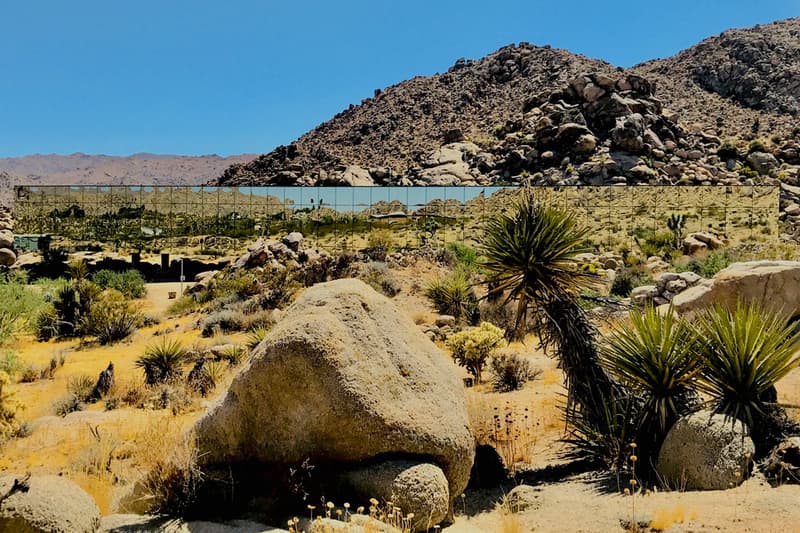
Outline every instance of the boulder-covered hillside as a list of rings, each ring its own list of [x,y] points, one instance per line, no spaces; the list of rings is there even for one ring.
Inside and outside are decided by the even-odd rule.
[[[800,18],[739,30],[728,30],[668,59],[655,60],[627,69],[551,47],[523,43],[507,46],[479,60],[458,60],[447,72],[426,77],[417,77],[382,90],[354,105],[286,146],[281,146],[249,163],[231,165],[214,183],[232,185],[262,184],[307,185],[432,184],[430,180],[416,179],[443,145],[465,141],[491,152],[504,133],[529,119],[532,101],[541,102],[588,74],[608,80],[642,78],[649,102],[648,112],[667,117],[687,134],[704,134],[721,140],[731,138],[745,143],[759,137],[776,136],[780,142],[798,135],[797,120],[800,103]],[[643,97],[642,86],[617,89],[618,93],[634,90],[633,98]],[[606,131],[594,131],[592,123],[587,126],[601,142]],[[608,120],[615,121],[614,109],[610,114],[600,110]],[[602,95],[589,93],[578,97],[591,99]],[[461,181],[496,181],[497,173],[492,178]],[[555,167],[563,160],[553,160]]]

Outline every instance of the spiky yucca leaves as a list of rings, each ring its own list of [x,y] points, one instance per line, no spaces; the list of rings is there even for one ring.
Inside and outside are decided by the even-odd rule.
[[[702,359],[697,349],[698,339],[695,330],[687,322],[676,317],[671,310],[662,316],[654,307],[650,306],[643,311],[634,310],[629,314],[630,323],[622,325],[605,339],[601,347],[602,364],[628,389],[641,397],[643,404],[643,427],[664,435],[679,416],[684,415],[696,401],[696,395],[693,390],[696,377],[702,369]]]
[[[469,279],[469,274],[462,269],[457,269],[450,275],[433,280],[424,287],[424,294],[436,308],[439,313],[453,316],[457,319],[465,318],[470,323],[475,323],[478,302]]]
[[[578,268],[575,255],[588,250],[584,244],[589,230],[579,226],[571,213],[539,204],[530,189],[523,189],[519,199],[511,207],[508,213],[503,213],[487,222],[481,251],[486,258],[483,266],[488,273],[495,293],[506,294],[507,301],[515,300],[517,309],[514,329],[518,331],[525,322],[530,312],[534,313],[536,331],[544,348],[554,348],[566,377],[568,392],[568,412],[574,412],[577,407],[583,410],[586,420],[596,420],[600,426],[605,415],[601,406],[614,394],[615,385],[600,364],[594,341],[595,330],[578,303],[580,291],[596,287],[597,277]]]
[[[509,299],[517,302],[517,329],[524,322],[530,309],[544,303],[578,296],[583,289],[597,288],[597,276],[576,268],[575,254],[591,251],[584,245],[589,230],[579,226],[571,214],[563,210],[541,205],[529,189],[523,189],[521,196],[508,212],[487,220],[481,252],[487,257],[484,266],[493,284],[493,292],[507,293]]]
[[[775,384],[792,370],[800,365],[800,358],[796,353],[800,347],[800,332],[795,332],[780,315],[760,308],[755,304],[746,305],[740,302],[733,311],[717,305],[702,315],[699,328],[705,341],[702,346],[705,368],[699,381],[700,388],[711,397],[712,406],[718,412],[742,421],[752,430],[757,449],[766,442],[758,436],[774,434],[776,429],[772,426],[780,419],[784,419],[777,404]]]
[[[167,337],[162,337],[160,340],[148,346],[145,350],[145,354],[137,359],[136,366],[144,370],[146,384],[151,385],[172,381],[182,375],[184,364],[187,360],[187,352],[178,340],[171,340]]]

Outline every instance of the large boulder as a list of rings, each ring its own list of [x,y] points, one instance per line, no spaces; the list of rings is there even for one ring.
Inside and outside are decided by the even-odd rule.
[[[436,465],[403,460],[396,460],[363,467],[347,473],[344,478],[349,487],[362,497],[362,501],[366,501],[370,498],[376,498],[380,501],[390,501],[406,516],[413,513],[410,526],[413,531],[427,531],[446,517],[450,502],[448,482],[442,470]]]
[[[451,502],[466,486],[474,455],[474,439],[470,432],[461,382],[450,360],[392,302],[357,279],[344,279],[312,286],[300,296],[257,349],[233,381],[228,391],[195,425],[201,460],[210,465],[249,462],[270,464],[337,463],[356,465],[381,457],[419,458],[419,463],[432,462],[442,469],[448,482]]]
[[[100,524],[100,515],[99,510],[93,499],[77,485],[65,478],[57,476],[33,476],[5,475],[0,478],[0,531],[20,533],[86,533],[98,531]]]
[[[757,302],[767,309],[780,313],[788,319],[800,315],[800,262],[786,261],[754,261],[733,264],[718,273],[710,280],[701,280],[695,285],[676,296],[672,301],[675,310],[681,314],[692,314],[702,309],[718,304],[730,309],[735,307],[739,298],[744,303]]]
[[[720,490],[739,485],[748,474],[755,448],[746,428],[741,422],[707,411],[700,411],[678,420],[669,431],[660,449],[657,466],[657,471],[671,487],[692,490]]]
[[[0,266],[11,266],[15,263],[17,258],[15,253],[11,250],[7,248],[0,248]]]

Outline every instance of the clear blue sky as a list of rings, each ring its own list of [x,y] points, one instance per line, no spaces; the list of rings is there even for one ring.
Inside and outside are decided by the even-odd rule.
[[[742,27],[800,15],[800,0],[768,1],[717,0],[623,1],[487,1],[465,0],[391,1],[157,0],[0,0],[0,157],[42,153],[101,153],[125,155],[137,152],[192,154],[263,152],[292,139],[378,89],[413,76],[445,71],[458,57],[477,58],[513,41],[549,44],[625,66],[674,53],[728,27]]]

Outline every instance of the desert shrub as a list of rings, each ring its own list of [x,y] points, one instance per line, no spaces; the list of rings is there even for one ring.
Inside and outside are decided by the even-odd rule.
[[[468,274],[461,270],[457,270],[450,275],[442,277],[429,282],[424,288],[424,294],[432,303],[439,313],[453,316],[457,319],[464,319],[471,323],[477,322],[478,314],[478,300],[471,285]]]
[[[496,355],[491,360],[490,368],[492,373],[492,384],[495,391],[502,392],[514,391],[520,389],[526,382],[531,381],[541,374],[541,370],[535,369],[531,366],[529,361],[515,354],[509,355]]]
[[[385,263],[375,262],[371,262],[362,269],[359,275],[359,278],[376,290],[389,297],[395,297],[400,291],[400,286]]]
[[[80,331],[85,334],[95,336],[100,344],[111,344],[122,340],[130,336],[135,330],[142,317],[134,305],[130,302],[119,292],[113,289],[109,289],[93,302],[87,313],[81,317],[80,326]]]
[[[657,232],[649,231],[641,238],[635,238],[636,242],[639,247],[642,254],[648,257],[653,256],[657,256],[662,257],[670,254],[675,248],[675,241],[674,234],[670,231],[665,231]]]
[[[447,340],[447,346],[450,350],[456,363],[466,368],[469,373],[474,376],[479,384],[482,380],[482,373],[488,359],[504,340],[504,331],[488,322],[483,322],[480,326],[468,329],[451,335]]]
[[[769,148],[767,146],[767,142],[764,138],[759,138],[751,141],[748,146],[748,154],[756,152],[769,152]]]
[[[234,310],[223,310],[212,313],[202,321],[201,328],[201,333],[203,337],[211,337],[218,333],[227,333],[231,332],[242,331],[246,329],[247,320],[246,316],[242,311]]]
[[[223,275],[215,277],[212,287],[213,298],[217,299],[233,295],[237,296],[240,299],[244,299],[262,292],[262,288],[258,278],[255,272],[250,270],[242,269],[227,272]]]
[[[394,249],[394,239],[391,231],[387,230],[374,230],[370,232],[367,241],[367,248],[364,249],[364,253],[366,253],[369,258],[375,261],[385,261],[387,255],[391,253]]]
[[[10,338],[11,338],[16,328],[17,316],[15,316],[10,312],[6,310],[0,310],[0,344],[5,343]]]
[[[21,370],[19,380],[22,383],[32,383],[36,381],[40,378],[41,373],[39,368],[33,365],[28,364]]]
[[[702,257],[693,258],[683,266],[676,269],[678,270],[694,272],[706,278],[710,278],[734,262],[738,260],[736,253],[730,250],[719,250],[710,252]]]
[[[53,305],[47,305],[39,311],[35,318],[34,323],[37,339],[40,341],[46,341],[58,336],[60,331],[60,322],[57,311]]]
[[[69,393],[55,401],[53,405],[53,410],[57,416],[61,416],[63,417],[73,412],[80,411],[85,408],[85,403],[80,400],[76,395]]]
[[[149,385],[153,385],[173,381],[182,375],[183,367],[187,360],[187,352],[180,342],[176,340],[171,340],[167,337],[163,337],[159,340],[148,346],[142,356],[138,358],[135,364],[139,368],[143,369],[145,376],[145,382]]]
[[[243,323],[242,324],[243,328],[242,331],[250,331],[260,329],[270,329],[275,323],[275,319],[272,311],[267,309],[259,309],[255,311],[244,315]]]
[[[640,286],[652,284],[654,282],[651,274],[640,267],[629,267],[623,269],[617,273],[612,283],[609,291],[611,295],[623,298],[629,297],[633,289]]]
[[[0,369],[0,444],[16,433],[19,427],[16,417],[16,413],[20,407],[18,403],[14,400],[13,395],[6,390],[6,386],[11,383],[11,377],[5,372]]]
[[[447,250],[453,254],[456,264],[468,269],[474,269],[478,264],[478,254],[476,250],[460,242],[452,242],[447,245]]]
[[[717,155],[719,156],[722,161],[733,160],[739,159],[740,156],[738,148],[733,140],[728,139],[724,141],[717,151]]]
[[[22,371],[23,367],[22,361],[20,359],[18,353],[10,350],[3,352],[0,356],[0,371],[12,378],[18,373]]]
[[[38,312],[45,304],[45,296],[39,291],[31,288],[24,283],[24,276],[9,274],[0,279],[0,302],[4,303],[0,314],[0,345],[10,339],[13,333],[26,326],[32,324],[28,317],[35,317]]]
[[[733,311],[717,306],[703,314],[700,323],[701,336],[705,341],[701,346],[705,366],[699,380],[699,386],[710,398],[715,411],[742,421],[756,434],[768,431],[769,419],[767,415],[777,403],[776,383],[800,364],[797,351],[800,346],[800,334],[778,314],[764,310],[756,305],[739,303]]]
[[[200,308],[203,304],[203,297],[197,297],[201,294],[196,293],[189,295],[184,295],[179,298],[168,307],[167,312],[168,316],[180,316],[194,311]],[[201,293],[206,296],[210,293],[206,292]]]
[[[67,383],[67,391],[76,397],[80,402],[87,402],[91,397],[93,393],[95,385],[95,381],[93,377],[87,374],[80,375],[70,378]]]
[[[95,284],[104,289],[114,289],[118,291],[128,298],[141,298],[145,296],[147,291],[145,281],[140,272],[132,269],[122,272],[117,272],[107,269],[103,269],[93,274],[92,279]]]

